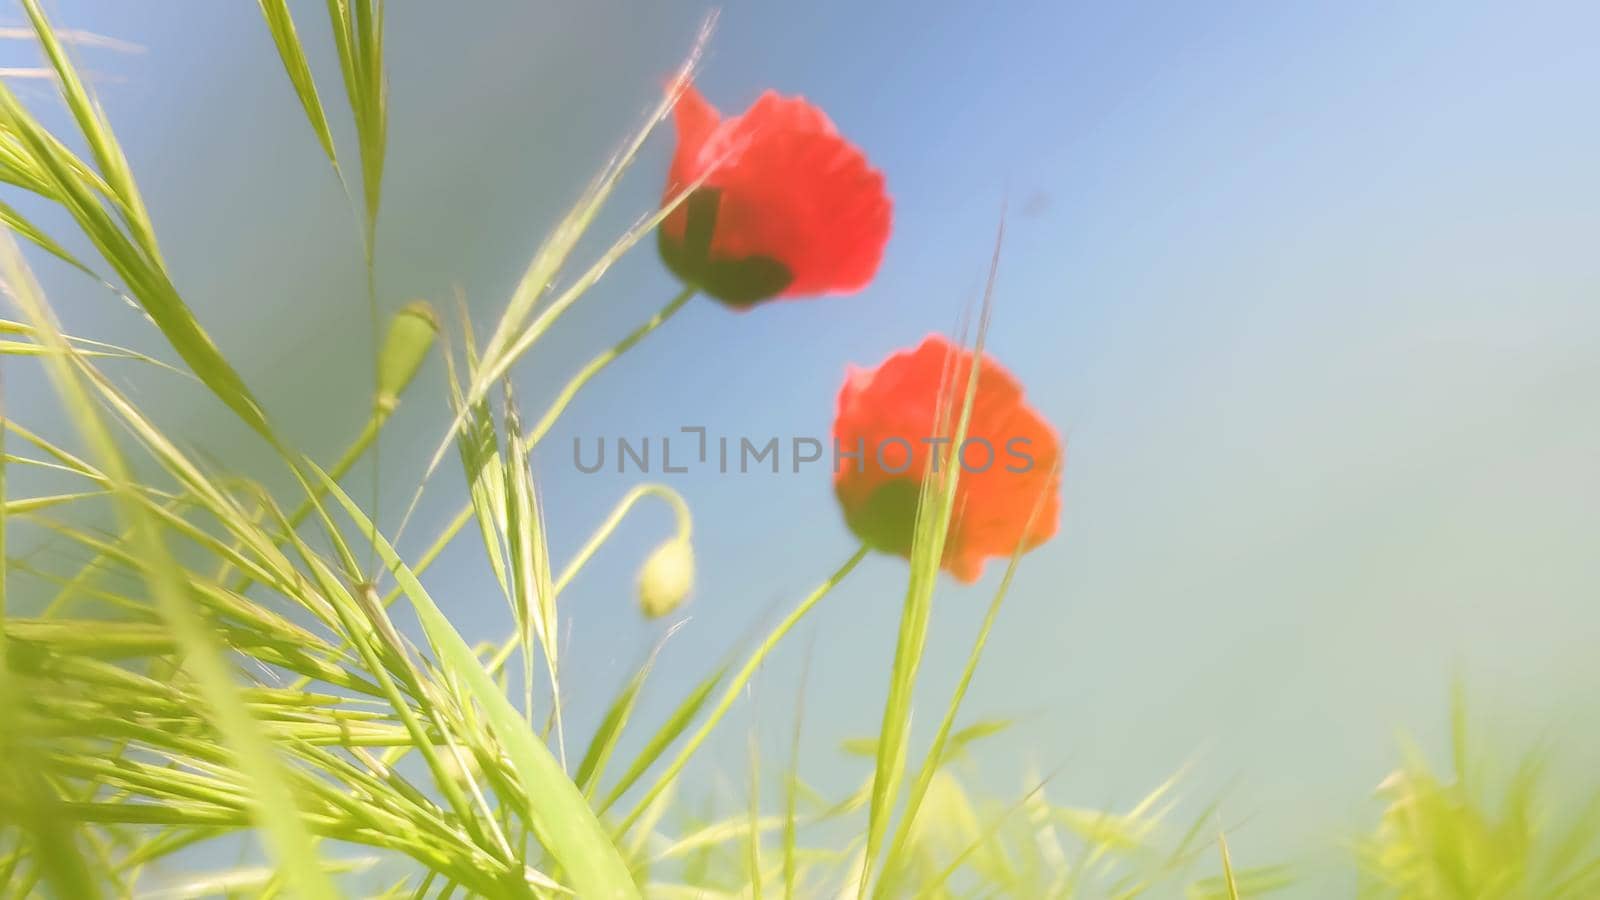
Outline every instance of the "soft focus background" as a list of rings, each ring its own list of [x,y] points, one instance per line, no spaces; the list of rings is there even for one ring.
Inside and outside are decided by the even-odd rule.
[[[1600,118],[1600,8],[1588,3],[1099,4],[733,3],[723,11],[700,84],[711,101],[735,113],[767,86],[817,101],[886,174],[896,203],[894,235],[878,279],[859,296],[769,305],[742,316],[700,300],[589,387],[537,456],[558,565],[640,476],[575,472],[572,438],[660,436],[694,424],[728,436],[826,436],[842,372],[953,326],[980,291],[1003,202],[1010,206],[991,347],[1070,441],[1062,534],[1026,560],[966,709],[1022,719],[975,767],[993,789],[1020,793],[1028,767],[1058,772],[1050,795],[1086,805],[1128,805],[1187,761],[1192,808],[1219,796],[1236,861],[1300,861],[1313,896],[1341,877],[1339,841],[1372,823],[1371,791],[1393,765],[1399,729],[1443,753],[1448,681],[1460,675],[1488,740],[1509,747],[1548,737],[1573,773],[1600,748],[1600,552]],[[306,125],[253,3],[57,2],[54,20],[138,45],[143,50],[78,49],[131,158],[183,294],[292,439],[329,459],[353,436],[368,406],[371,356],[356,221]],[[382,305],[427,298],[452,319],[458,293],[481,325],[492,324],[539,239],[657,96],[706,14],[701,4],[516,0],[451,12],[420,2],[390,8],[391,137],[378,249]],[[663,651],[652,690],[665,703],[833,569],[852,550],[822,466],[794,474],[664,476],[692,503],[701,571],[690,622]],[[693,784],[739,783],[747,725],[784,755],[806,657],[805,775],[836,793],[854,788],[871,764],[837,751],[841,738],[877,730],[906,568],[901,560],[872,558],[761,676],[739,723],[720,734],[726,772],[699,762]],[[662,632],[634,612],[634,568],[671,526],[668,512],[646,504],[563,599],[572,627],[567,663],[569,727],[581,730]],[[576,366],[642,321],[677,289],[646,246],[618,265],[519,370],[530,417]],[[383,519],[392,528],[448,418],[441,366],[429,366],[382,443]],[[173,378],[126,369],[147,409],[214,456],[247,469],[256,450],[225,412]],[[469,533],[425,579],[470,640],[508,633],[506,608]],[[162,340],[129,307],[53,261],[36,260],[69,331],[158,351]],[[998,571],[979,588],[945,584],[936,612],[921,725],[936,719]],[[595,232],[608,239],[656,204],[671,144],[668,130],[654,139]],[[420,550],[465,497],[453,459],[433,481],[403,544]],[[20,420],[47,425],[51,412],[37,368],[8,365],[10,402]],[[335,71],[323,28],[303,29],[321,75]],[[37,65],[31,43],[4,41],[5,66]],[[50,85],[16,80],[26,101],[45,106]]]

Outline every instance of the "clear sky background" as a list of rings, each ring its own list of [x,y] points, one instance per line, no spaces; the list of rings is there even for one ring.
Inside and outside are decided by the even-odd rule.
[[[887,173],[896,224],[878,279],[859,296],[769,305],[740,316],[700,300],[590,387],[537,456],[555,554],[566,559],[639,476],[576,474],[571,438],[668,433],[693,423],[724,434],[826,435],[845,364],[868,364],[953,324],[980,291],[1003,201],[1011,205],[990,347],[1070,440],[1061,535],[1026,559],[967,705],[971,717],[1020,716],[1023,723],[974,762],[981,781],[1014,795],[1028,765],[1061,770],[1050,794],[1075,804],[1125,806],[1188,761],[1192,808],[1221,795],[1236,860],[1297,860],[1325,887],[1338,840],[1375,820],[1371,791],[1394,764],[1397,729],[1441,750],[1449,679],[1462,674],[1484,729],[1508,747],[1551,736],[1568,759],[1595,757],[1600,617],[1600,123],[1600,8],[1591,3],[730,3],[707,55],[700,86],[713,103],[736,112],[767,87],[810,97]],[[253,3],[57,2],[57,21],[142,45],[142,54],[80,50],[130,155],[181,291],[290,435],[330,459],[365,415],[369,352],[356,225],[292,95]],[[449,312],[459,289],[481,327],[492,324],[541,236],[652,104],[707,11],[697,3],[521,1],[462,5],[392,2],[389,17],[392,122],[379,247],[380,293],[387,309],[419,296]],[[644,721],[652,721],[711,665],[810,589],[852,551],[823,470],[798,475],[673,476],[694,510],[701,571],[690,623],[663,652]],[[838,740],[877,728],[906,565],[872,557],[768,669],[721,738],[722,773],[702,762],[694,784],[738,783],[751,722],[774,755],[787,746],[800,664],[810,646],[806,772],[836,793],[853,788],[870,763],[837,753]],[[634,568],[671,526],[667,510],[644,506],[562,599],[573,626],[566,677],[580,732],[661,633],[633,611]],[[524,405],[535,412],[571,370],[661,306],[677,288],[647,246],[621,262],[518,370]],[[428,368],[383,447],[390,525],[446,422],[442,367]],[[919,724],[931,728],[999,572],[972,590],[946,583],[938,599]],[[427,579],[470,638],[506,634],[507,613],[468,534]],[[130,374],[145,401],[194,441],[238,465],[267,464],[219,411],[170,381]],[[159,348],[159,339],[116,299],[43,261],[47,286],[76,333]],[[671,145],[670,128],[652,140],[597,225],[591,255],[657,201]],[[348,157],[355,158],[318,3],[297,6]],[[464,497],[458,471],[448,467],[431,488],[406,543],[420,550]],[[33,64],[32,49],[6,42],[7,64]],[[20,84],[29,103],[52,103],[45,83]]]

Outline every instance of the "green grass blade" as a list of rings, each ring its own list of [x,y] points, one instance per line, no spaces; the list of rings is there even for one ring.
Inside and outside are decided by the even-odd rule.
[[[387,82],[383,66],[383,38],[384,0],[354,0],[355,26],[356,74],[360,80],[359,105],[355,105],[357,93],[352,93],[352,104],[355,108],[358,142],[362,160],[363,192],[367,223],[369,248],[373,240],[381,197],[381,183],[385,164],[387,136]]]
[[[1231,900],[1235,897],[1252,898],[1278,892],[1292,887],[1297,881],[1295,870],[1288,865],[1272,865],[1232,869],[1230,861],[1224,874],[1197,880],[1190,888],[1187,893],[1190,900]],[[1535,894],[1529,896],[1552,897],[1564,896],[1559,894]],[[1364,897],[1369,895],[1359,892],[1355,895]],[[1454,894],[1437,896],[1459,896]],[[1584,894],[1579,896],[1587,897],[1592,895]]]
[[[708,849],[727,847],[735,851],[742,849],[748,852],[747,842],[751,834],[779,830],[783,823],[775,816],[751,818],[747,810],[729,818],[708,824],[674,841],[653,855],[653,862],[660,862],[683,857]]]
[[[987,610],[962,673],[906,801],[902,816],[883,862],[884,873],[895,872],[899,856],[915,822],[917,814],[935,774],[946,758],[948,745],[956,743],[952,735],[956,718],[970,685],[1026,546],[1020,542],[1008,561],[1006,570]],[[1024,533],[1028,533],[1043,507],[1045,497],[1041,496],[1035,505]],[[963,735],[962,743],[982,737],[988,731],[981,729],[970,735]],[[888,880],[887,876],[876,893],[882,897]]]
[[[675,625],[657,643],[639,669],[630,677],[611,704],[591,739],[578,767],[575,780],[586,797],[593,799],[609,762],[632,715],[643,687],[664,645],[678,629]],[[713,685],[723,672],[719,671],[711,681]],[[708,689],[700,692],[702,698],[710,693]]]
[[[954,500],[961,468],[947,451],[947,462],[925,478],[911,554],[911,567],[879,738],[866,841],[866,851],[859,892],[867,894],[876,857],[888,828],[906,757],[912,711],[913,694],[931,616],[932,598],[954,509]],[[995,243],[976,338],[964,386],[947,384],[941,394],[941,421],[936,431],[942,435],[956,409],[950,447],[962,447],[977,390],[980,365],[1004,237],[1004,216]],[[957,369],[944,380],[950,382]]]
[[[387,126],[387,82],[383,66],[383,33],[384,11],[382,0],[327,0],[327,9],[347,98],[354,119],[361,162],[364,223],[364,243],[369,263],[373,256],[376,224],[381,198],[381,184],[386,154]]]
[[[996,814],[990,822],[980,828],[975,821],[967,823],[967,827],[977,833],[960,853],[955,855],[929,882],[920,886],[920,896],[941,896],[945,884],[968,860],[982,855],[980,851],[987,847],[1011,817],[1027,809],[1029,803],[1046,785],[1047,779],[1035,786],[1015,803]]]
[[[363,633],[366,624],[357,619],[357,615],[370,620],[370,610],[361,609],[354,596],[344,591],[330,572],[319,564],[302,545],[297,545],[307,557],[308,566],[318,581],[323,591],[341,612],[346,630],[367,664],[427,764],[443,794],[461,819],[471,825],[477,824],[471,816],[471,808],[455,782],[446,771],[430,737],[426,734],[407,701],[401,696],[384,663],[380,660],[375,642],[367,641]],[[418,674],[403,663],[400,668],[415,693],[422,693]],[[393,633],[375,622],[376,634]],[[403,653],[403,647],[396,647],[391,640],[389,648],[394,653]]]
[[[5,449],[9,418],[6,402],[4,369],[0,367],[0,679],[9,678],[9,672],[5,632],[7,623],[8,599],[7,591],[11,567],[7,552],[7,534],[11,503],[7,490],[8,455]]]
[[[616,747],[625,726],[632,714],[654,657],[630,677],[609,706],[587,747],[574,776],[575,781],[586,796],[592,800],[597,784],[604,774],[605,766]]]
[[[1218,833],[1218,842],[1223,872],[1223,877],[1227,892],[1228,900],[1240,900],[1240,893],[1235,877],[1228,846],[1225,835]]]
[[[762,831],[762,820],[760,814],[760,758],[758,741],[753,729],[748,738],[749,772],[747,806],[747,861],[751,900],[761,900],[763,883],[761,855]]]
[[[542,310],[537,318],[523,330],[514,333],[508,344],[493,355],[486,351],[483,367],[468,392],[469,400],[480,397],[497,381],[505,376],[517,360],[534,346],[565,311],[578,301],[614,264],[642,239],[656,229],[700,183],[696,182],[681,191],[673,198],[625,232]],[[668,307],[669,313],[694,296],[695,291],[684,289]]]
[[[63,334],[68,343],[79,349],[81,357],[88,358],[123,359],[148,364],[184,378],[191,378],[190,374],[153,357],[115,344]],[[12,355],[38,356],[46,351],[36,342],[12,341],[0,341],[0,353]],[[8,320],[0,320],[0,333],[32,334],[31,329]]]
[[[812,655],[808,653],[799,681],[788,768],[784,780],[784,811],[781,841],[783,853],[781,871],[785,900],[794,900],[798,872],[797,861],[798,826],[797,816],[798,798],[801,786],[800,777],[801,736],[803,727],[806,693]]]
[[[531,473],[528,449],[522,442],[512,387],[506,384],[506,428],[508,435],[505,474],[507,520],[506,541],[510,551],[514,604],[522,639],[525,680],[525,709],[530,721],[532,716],[533,651],[535,642],[544,661],[551,689],[551,709],[558,755],[563,771],[567,768],[559,672],[559,641],[556,598],[540,503]]]
[[[705,23],[689,55],[672,83],[674,88],[665,94],[645,122],[568,211],[533,256],[485,348],[484,359],[492,369],[486,381],[498,380],[499,375],[495,368],[549,286],[564,266],[571,253],[653,130],[670,112],[696,68],[714,23],[714,16]]]
[[[85,857],[60,800],[48,780],[40,776],[42,761],[27,728],[15,682],[9,670],[0,670],[0,713],[8,725],[0,731],[0,821],[14,826],[28,839],[27,857],[38,865],[30,877],[42,877],[55,897],[92,900],[103,895],[94,876],[97,868]],[[6,845],[21,859],[24,850],[8,840]],[[28,896],[28,887],[18,887],[16,897]],[[0,887],[12,887],[11,878],[0,878]],[[0,866],[0,875],[8,874],[4,866]]]
[[[52,238],[24,217],[8,204],[0,200],[0,223],[11,229],[14,233],[28,240],[56,257],[97,280],[104,280],[61,246]]]
[[[146,511],[131,486],[131,475],[118,447],[74,365],[72,348],[62,337],[12,237],[0,235],[0,268],[7,291],[23,309],[38,338],[57,351],[45,357],[58,390],[89,446],[93,447],[119,501],[119,511],[133,535],[148,586],[161,614],[185,651],[183,665],[196,683],[214,721],[251,788],[253,818],[264,832],[268,847],[300,897],[321,899],[339,896],[317,861],[314,843],[297,807],[280,759],[243,702],[212,631],[191,604],[182,570],[167,548],[160,523]]]
[[[467,407],[457,378],[453,354],[446,353],[446,360],[452,407],[465,423],[457,437],[457,448],[469,490],[470,511],[476,519],[490,565],[503,594],[510,600],[512,592],[502,539],[507,532],[506,490],[498,438],[493,419],[486,401]],[[470,346],[468,352],[469,374],[476,367]]]
[[[673,782],[741,694],[762,663],[781,640],[816,604],[849,575],[866,555],[869,549],[863,545],[773,629],[747,660],[724,690],[711,714],[674,758],[619,826],[619,833],[625,832],[655,797]]]
[[[687,729],[700,712],[727,671],[726,665],[705,678],[690,691],[653,735],[609,793],[599,808],[603,813],[611,808],[661,757],[665,752]],[[641,808],[648,804],[641,803]]]
[[[316,88],[314,79],[286,0],[259,0],[260,8],[289,78],[301,103],[309,123],[331,164],[338,170],[338,162],[332,135]]]
[[[63,98],[87,141],[105,182],[113,192],[141,248],[159,265],[161,259],[153,228],[126,158],[99,104],[92,98],[36,0],[21,0],[37,36],[55,72]]]
[[[30,513],[78,500],[97,498],[106,496],[105,492],[96,491],[94,492],[80,492],[6,500],[3,505],[5,514],[10,515]]]
[[[80,175],[69,153],[57,143],[18,101],[10,89],[0,81],[0,120],[7,124],[45,172],[55,196],[67,208],[91,242],[116,271],[140,305],[195,374],[213,393],[258,433],[278,445],[262,408],[187,307],[170,281],[159,260],[143,242],[130,239],[101,204],[92,185]]]
[[[422,626],[448,672],[462,683],[479,706],[522,781],[528,800],[527,819],[536,836],[566,872],[579,896],[590,898],[638,897],[628,868],[576,785],[566,776],[552,753],[535,735],[487,673],[476,655],[450,624],[418,580],[347,494],[319,469],[312,468],[332,496],[371,541],[413,605]]]

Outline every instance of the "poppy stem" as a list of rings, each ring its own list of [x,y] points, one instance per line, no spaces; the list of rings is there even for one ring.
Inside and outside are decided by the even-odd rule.
[[[707,719],[681,749],[668,766],[617,827],[615,835],[624,835],[657,797],[671,785],[716,726],[722,720],[766,658],[779,642],[810,610],[854,569],[868,553],[869,549],[864,543],[825,581],[808,596],[763,640],[724,690],[716,706]]]
[[[593,377],[667,321],[694,297],[698,289],[688,285],[651,317],[610,348],[594,357],[575,375],[569,380],[545,414],[528,434],[526,442],[530,448],[541,440],[577,394]]]

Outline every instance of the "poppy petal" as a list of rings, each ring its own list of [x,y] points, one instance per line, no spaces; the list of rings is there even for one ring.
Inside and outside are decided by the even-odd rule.
[[[895,353],[873,370],[849,369],[838,399],[834,435],[841,453],[858,453],[836,468],[835,489],[848,525],[866,544],[881,551],[909,557],[918,498],[929,469],[942,407],[965,390],[974,355],[935,335],[914,349]],[[955,507],[942,561],[943,567],[960,581],[975,581],[989,558],[1007,558],[1020,546],[1029,551],[1050,538],[1058,528],[1061,443],[1048,423],[1025,403],[1021,384],[987,356],[978,360],[978,382],[968,423],[967,439],[959,455],[963,468],[957,484]]]
[[[863,155],[836,135],[814,131],[796,132],[772,130],[753,134],[737,165],[720,168],[707,182],[722,192],[712,250],[713,257],[737,259],[758,256],[780,260],[794,276],[782,294],[790,296],[853,292],[865,286],[875,273],[889,234],[891,213],[882,175],[871,169]]]
[[[708,102],[692,83],[684,84],[683,90],[673,109],[674,124],[678,139],[669,173],[668,198],[682,187],[695,181],[700,175],[702,151],[721,121],[721,113]]]
[[[892,213],[882,174],[871,167],[862,153],[842,138],[824,112],[804,99],[766,92],[743,115],[724,119],[690,86],[674,114],[679,140],[669,175],[666,200],[687,184],[703,178],[702,186],[661,224],[659,241],[662,258],[677,276],[715,298],[740,308],[774,297],[854,292],[867,285],[877,270],[890,230]]]
[[[837,134],[837,128],[822,110],[801,97],[785,97],[771,90],[763,92],[757,100],[741,117],[743,126],[751,132],[765,131],[795,133],[815,133],[833,136]]]

